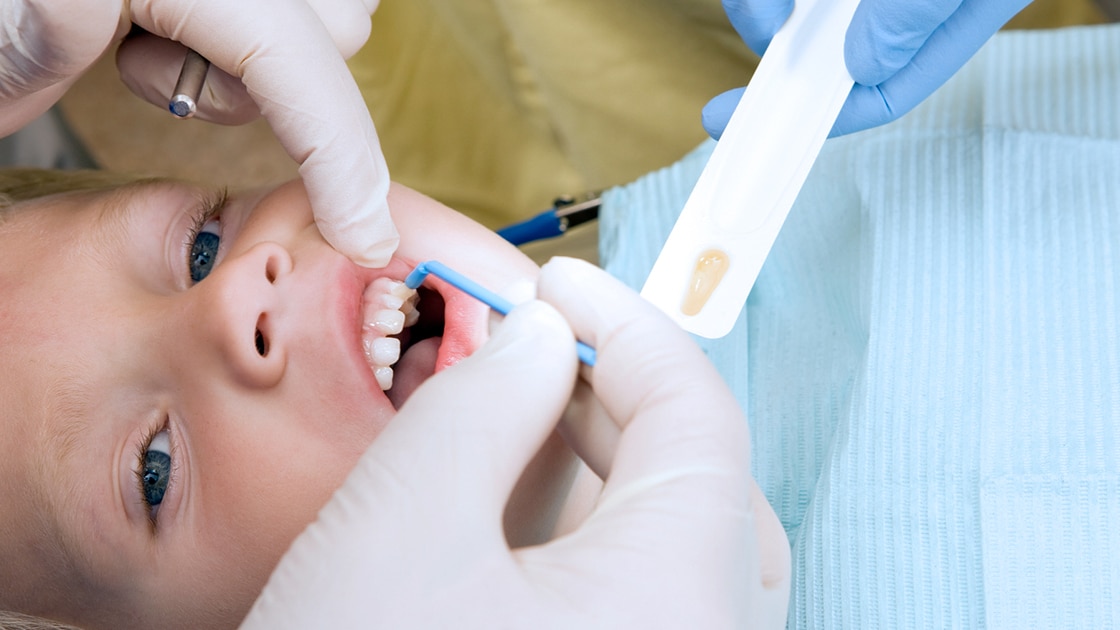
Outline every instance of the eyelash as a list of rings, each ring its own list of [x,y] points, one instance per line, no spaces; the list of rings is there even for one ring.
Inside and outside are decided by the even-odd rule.
[[[219,208],[213,205],[198,209],[192,218],[190,227],[184,244],[189,249],[190,246],[197,238],[206,224],[217,216]]]
[[[189,228],[183,246],[188,271],[191,264],[192,246],[199,236],[207,223],[219,217],[226,206],[228,201],[228,189],[222,189],[208,195],[193,211]]]
[[[158,524],[158,509],[153,515],[153,510],[158,506],[150,504],[147,499],[144,486],[144,478],[146,471],[146,457],[156,436],[168,430],[168,422],[166,418],[160,425],[154,425],[146,430],[137,447],[134,458],[136,463],[135,474],[140,504],[148,514],[153,528]],[[166,492],[170,490],[177,481],[178,471],[177,459],[175,455],[175,447],[168,434],[168,439],[171,463]]]

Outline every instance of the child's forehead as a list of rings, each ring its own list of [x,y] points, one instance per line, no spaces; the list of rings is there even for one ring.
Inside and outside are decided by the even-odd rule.
[[[86,425],[74,397],[81,396],[83,390],[66,387],[64,392],[53,382],[43,380],[44,370],[27,369],[0,380],[0,399],[3,409],[0,425],[0,503],[4,505],[0,519],[0,582],[8,585],[0,599],[0,607],[7,601],[20,601],[33,605],[63,587],[79,596],[78,590],[86,578],[75,568],[90,565],[80,544],[75,544],[74,535],[80,528],[66,518],[68,511],[60,508],[82,500],[66,467],[74,453],[81,453]],[[68,382],[81,384],[69,373]]]

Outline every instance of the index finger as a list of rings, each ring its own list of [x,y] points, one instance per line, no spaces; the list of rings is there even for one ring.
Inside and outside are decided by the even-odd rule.
[[[961,0],[940,0],[906,3],[887,2],[882,0],[862,0],[857,8],[847,32],[845,44],[845,54],[847,66],[854,80],[861,85],[872,86],[882,83],[908,64],[934,31],[952,15],[961,4]]]
[[[275,0],[231,3],[224,0],[203,0],[193,3],[169,3],[152,0],[132,0],[132,20],[154,34],[178,41],[194,49],[228,74],[240,77],[288,154],[300,164],[299,171],[305,182],[319,230],[331,245],[362,265],[385,266],[399,240],[386,203],[390,177],[372,120],[358,88],[334,42],[316,13],[304,0]]]
[[[603,409],[619,429],[616,452],[598,505],[580,528],[537,553],[522,553],[527,565],[564,562],[567,557],[592,562],[617,583],[645,575],[657,575],[656,585],[643,584],[643,595],[650,600],[680,602],[653,608],[671,624],[674,614],[682,619],[724,610],[740,624],[768,613],[784,591],[764,588],[757,516],[767,514],[760,493],[752,499],[747,424],[733,396],[698,346],[673,322],[629,288],[588,264],[568,259],[555,259],[542,268],[538,286],[539,297],[556,305],[577,334],[597,349],[597,364],[586,374]],[[687,606],[687,600],[721,602],[710,610],[698,611]]]
[[[588,375],[598,403],[621,432],[619,449],[609,472],[612,478],[643,475],[653,469],[698,465],[733,471],[745,479],[749,472],[749,440],[745,418],[722,378],[697,345],[680,328],[633,291],[601,270],[579,260],[556,258],[542,268],[539,283],[539,297],[553,304],[568,320],[576,334],[597,349],[597,364]]]

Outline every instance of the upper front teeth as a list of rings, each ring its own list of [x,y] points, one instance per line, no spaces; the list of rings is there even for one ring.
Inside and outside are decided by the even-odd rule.
[[[387,367],[392,365],[398,361],[400,356],[400,339],[389,337],[380,337],[372,340],[367,347],[367,355],[371,358],[374,365]]]
[[[408,287],[404,282],[392,281],[393,283],[390,288],[389,293],[405,301],[411,300],[414,304],[418,295],[415,290]]]
[[[415,324],[419,317],[417,293],[403,283],[389,278],[379,278],[369,285],[363,295],[363,322],[362,333],[363,347],[368,362],[382,390],[391,389],[393,378],[392,367],[400,358],[400,340],[387,336],[400,333],[405,327]]]
[[[392,367],[380,366],[373,369],[374,374],[377,381],[382,390],[387,390],[391,388],[393,383],[394,372]]]
[[[373,315],[373,320],[370,327],[378,332],[387,335],[400,333],[402,331],[406,321],[406,315],[402,311],[394,309],[384,309],[376,311]]]

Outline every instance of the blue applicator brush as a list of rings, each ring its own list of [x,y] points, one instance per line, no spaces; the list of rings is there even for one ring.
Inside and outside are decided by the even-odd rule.
[[[411,289],[416,290],[424,281],[428,275],[433,275],[482,302],[498,313],[506,315],[514,308],[514,304],[443,264],[434,260],[419,263],[415,268],[404,280],[405,285]],[[581,362],[591,367],[595,366],[596,358],[596,351],[585,343],[577,341],[577,354]]]

